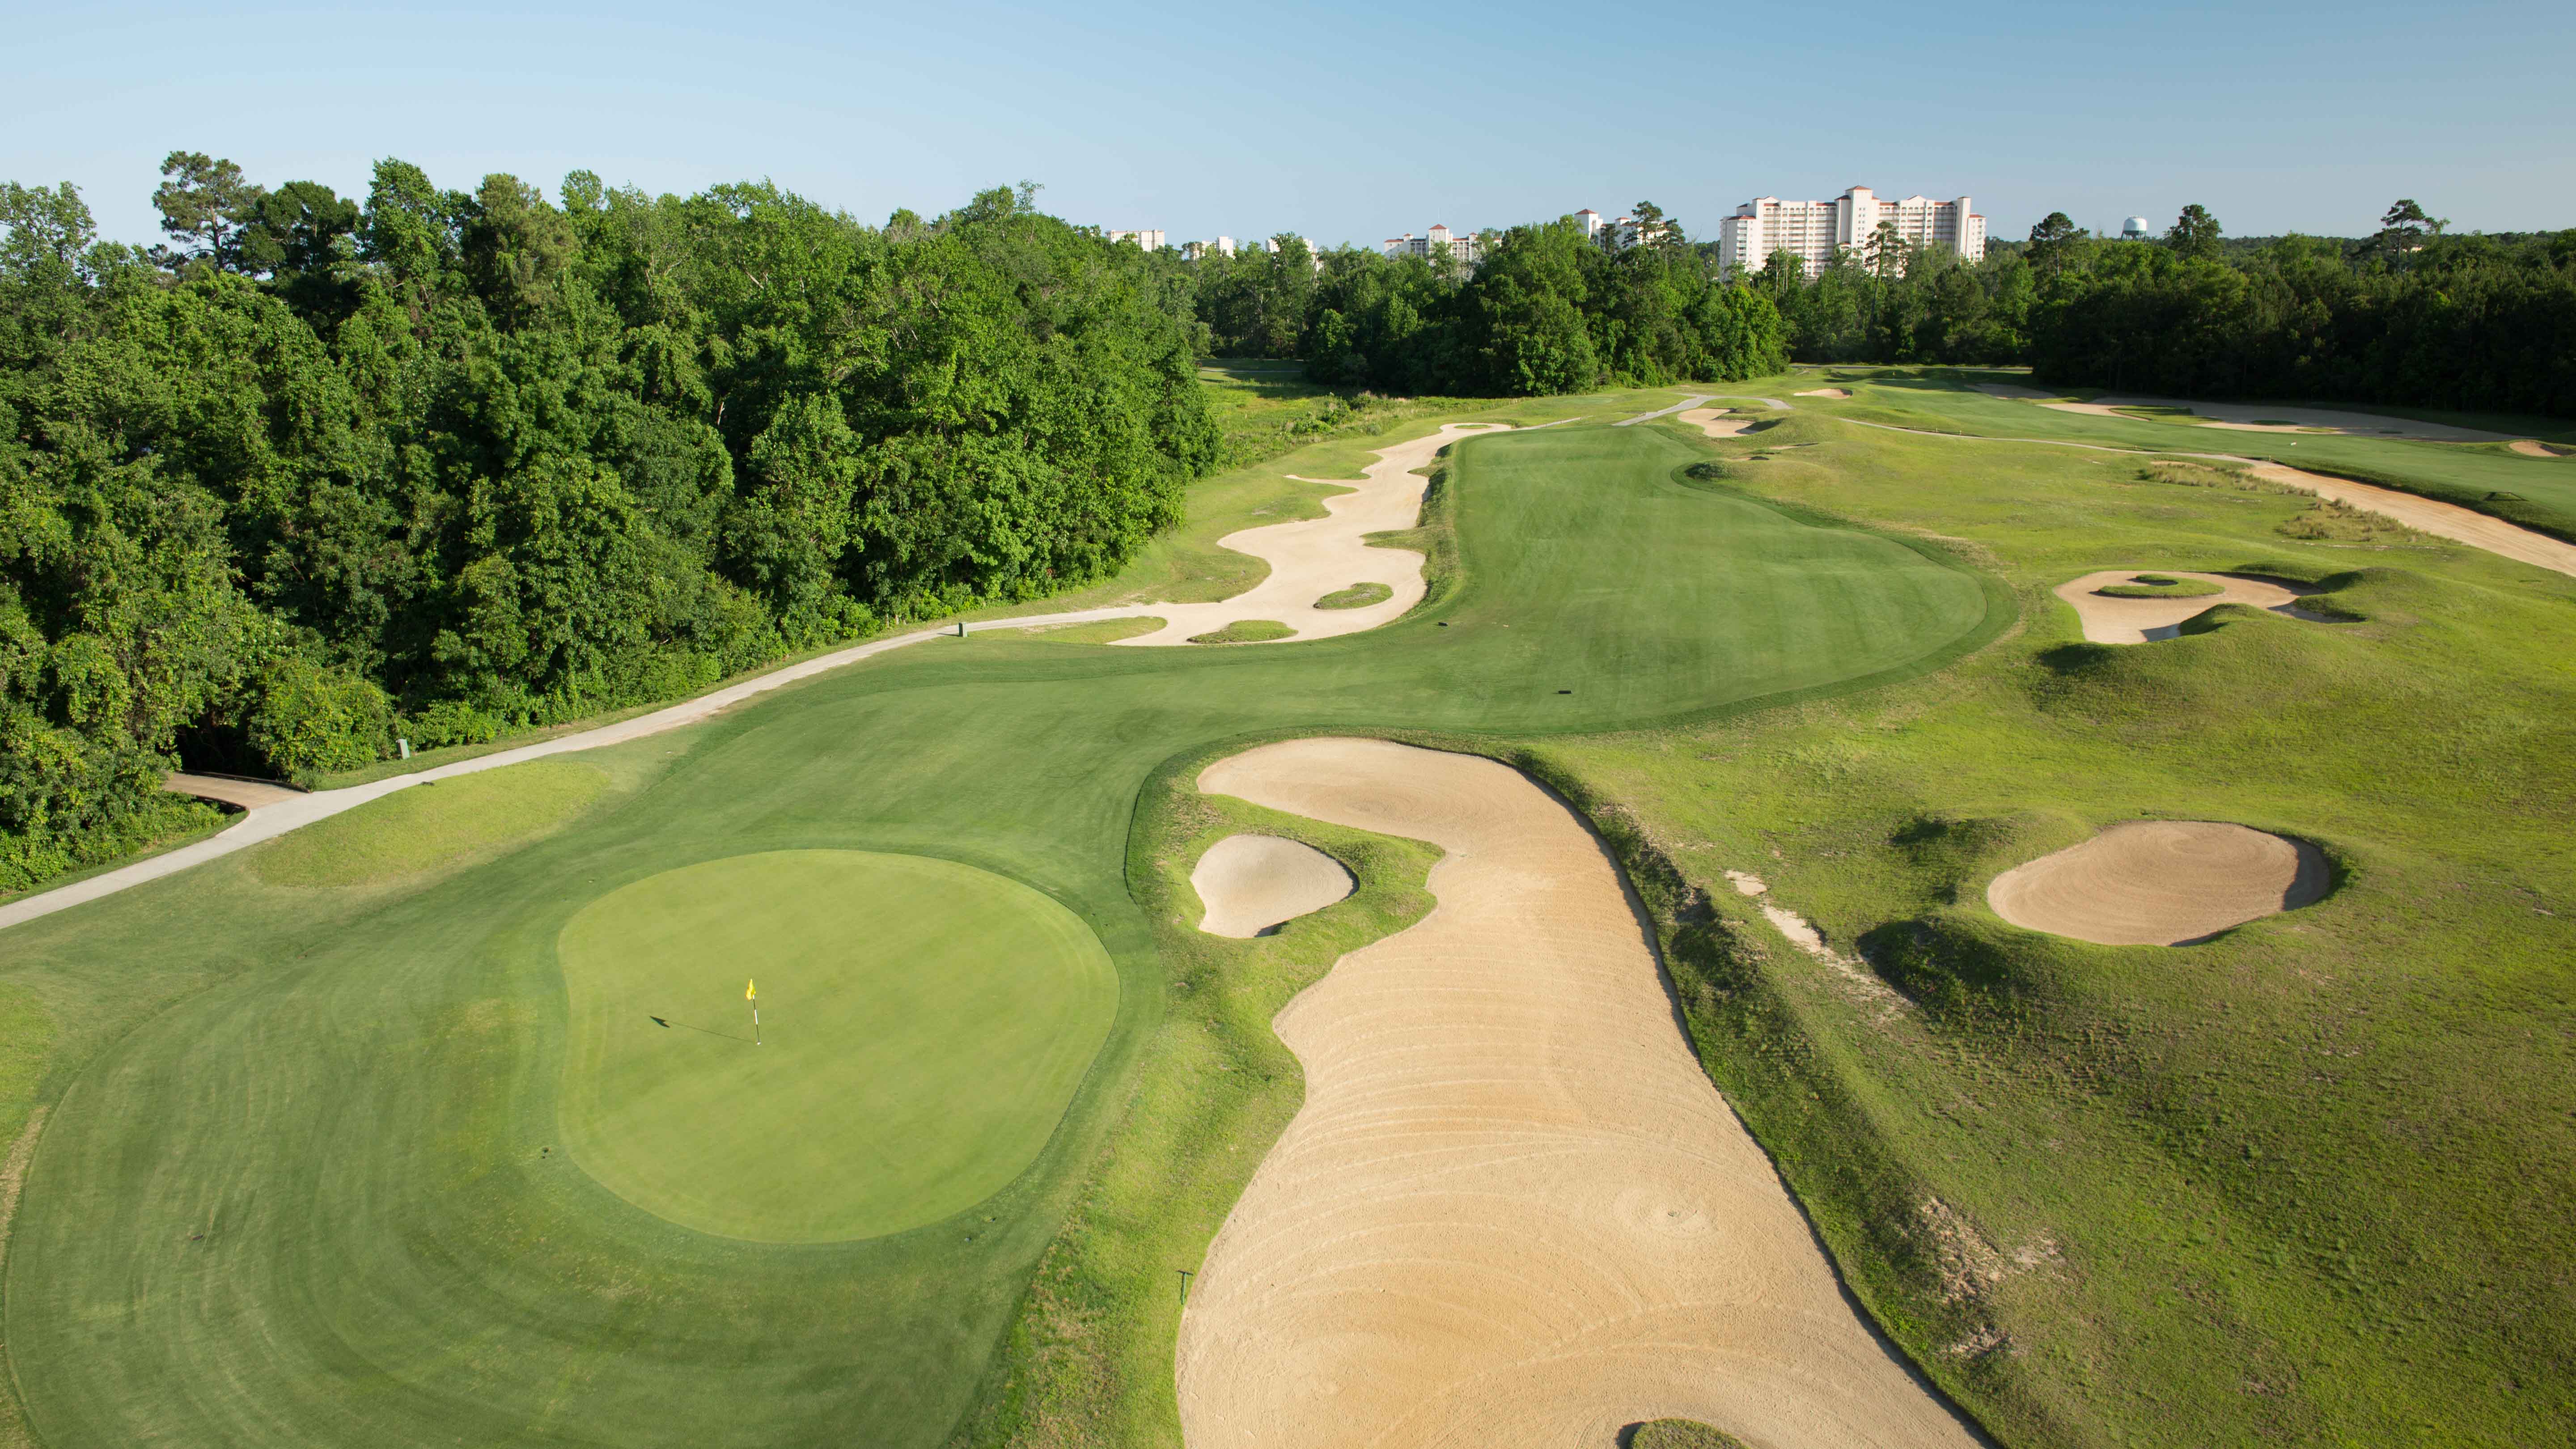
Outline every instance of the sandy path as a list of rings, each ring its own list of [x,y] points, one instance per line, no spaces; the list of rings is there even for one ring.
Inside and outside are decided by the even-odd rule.
[[[1272,571],[1250,591],[1218,603],[1138,605],[1101,614],[1160,616],[1168,621],[1164,629],[1117,643],[1116,647],[1150,647],[1186,644],[1190,638],[1246,619],[1272,620],[1288,625],[1303,640],[1358,633],[1394,621],[1419,603],[1425,592],[1422,555],[1408,550],[1366,547],[1365,535],[1417,527],[1428,479],[1413,472],[1428,465],[1439,450],[1465,437],[1510,430],[1501,424],[1446,424],[1433,434],[1382,450],[1358,480],[1319,480],[1354,490],[1323,500],[1329,516],[1238,531],[1218,539],[1219,546],[1265,560]],[[1385,584],[1392,597],[1360,609],[1316,610],[1315,600],[1363,581]]]
[[[166,777],[163,788],[167,791],[234,805],[251,810],[300,798],[305,792],[277,783],[228,777],[174,772]]]
[[[1191,875],[1192,886],[1206,909],[1200,925],[1202,932],[1236,938],[1253,938],[1270,928],[1338,902],[1351,894],[1356,885],[1351,873],[1330,855],[1299,842],[1268,835],[1236,834],[1216,842],[1201,856]]]
[[[1740,436],[1754,420],[1728,417],[1716,409],[1698,408],[1679,413],[1677,422],[1699,426],[1706,436],[1716,438]]]
[[[2522,563],[2576,576],[2576,547],[2463,507],[2395,490],[2317,474],[2231,454],[2125,447],[2063,440],[1936,432],[1848,418],[1836,419],[1850,425],[1954,441],[1999,442],[2066,448],[2146,458],[2159,456],[2193,458],[2250,466],[2259,478],[2346,503],[2388,517],[2422,532],[2465,544]]]
[[[2220,603],[2236,603],[2306,618],[2297,607],[2298,594],[2276,583],[2228,575],[2162,570],[2119,569],[2090,573],[2058,587],[2054,593],[2077,611],[2086,641],[2099,643],[2134,644],[2176,637],[2179,624]],[[2094,592],[2102,587],[2131,583],[2141,573],[2219,585],[2221,594],[2163,598],[2109,598]]]
[[[2322,897],[2330,878],[2328,863],[2316,846],[2230,823],[2151,820],[2113,825],[2090,840],[2006,871],[1989,884],[1988,902],[2000,917],[2024,928],[2106,945],[2183,945],[2257,918],[2304,906]]]
[[[1277,1031],[1306,1065],[1308,1096],[1213,1243],[1181,1321],[1177,1370],[1185,1439],[1194,1448],[1611,1446],[1622,1425],[1669,1414],[1701,1419],[1770,1449],[1972,1445],[1972,1437],[1859,1318],[1774,1169],[1713,1088],[1680,1034],[1647,937],[1608,854],[1573,812],[1520,774],[1492,761],[1364,740],[1308,739],[1261,747],[1209,767],[1199,786],[1317,819],[1434,842],[1447,852],[1429,880],[1439,904],[1421,924],[1349,955],[1278,1015]]]

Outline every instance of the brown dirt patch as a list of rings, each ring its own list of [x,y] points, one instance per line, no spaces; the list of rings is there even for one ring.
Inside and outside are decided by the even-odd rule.
[[[1257,748],[1208,768],[1199,787],[1334,824],[1431,841],[1447,851],[1428,881],[1439,905],[1417,926],[1349,955],[1278,1015],[1277,1031],[1306,1065],[1308,1100],[1263,1163],[1211,1248],[1180,1326],[1177,1389],[1186,1439],[1193,1448],[1612,1445],[1623,1426],[1663,1417],[1693,1418],[1773,1449],[1971,1445],[1972,1436],[1858,1317],[1771,1164],[1713,1088],[1681,1035],[1653,953],[1609,854],[1576,814],[1523,776],[1493,761],[1365,740],[1311,739]]]
[[[2228,822],[2156,821],[2116,824],[2087,841],[2000,874],[1987,889],[1988,904],[2005,920],[2029,929],[2105,945],[2186,945],[2245,922],[2310,904],[2322,897],[2331,877],[2325,857],[2315,846]]]
[[[1349,896],[1356,887],[1352,874],[1330,855],[1300,842],[1268,835],[1236,834],[1218,841],[1200,857],[1190,881],[1206,910],[1199,929],[1209,934],[1248,939],[1290,920],[1320,910]]]

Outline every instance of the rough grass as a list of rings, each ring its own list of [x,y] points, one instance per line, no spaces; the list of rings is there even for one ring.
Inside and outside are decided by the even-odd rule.
[[[610,782],[606,773],[582,760],[548,759],[411,787],[260,845],[247,854],[252,870],[269,884],[302,887],[341,887],[371,885],[461,868],[554,830],[587,808]]]
[[[1315,607],[1321,609],[1351,609],[1365,607],[1386,601],[1392,597],[1393,591],[1387,584],[1366,581],[1326,595],[1316,601]]]
[[[2145,483],[2126,461],[1939,439],[1849,435],[1812,450],[1832,477],[1795,492],[1868,517],[1985,544],[2031,606],[2028,632],[1931,679],[1700,728],[1550,746],[1541,765],[1593,809],[1653,907],[1705,1061],[1813,1214],[1855,1290],[1932,1375],[2012,1445],[2547,1443],[2576,1412],[2576,1131],[2576,993],[2557,964],[2576,957],[2576,852],[2562,829],[2576,785],[2576,584],[2465,549],[2408,553],[2402,566],[2353,570],[2336,540],[2288,541],[2277,531],[2307,500]],[[2009,928],[1983,906],[1984,884],[2002,870],[2141,815],[2235,820],[2321,842],[2344,876],[2336,896],[2186,950],[2093,947]],[[2311,581],[2350,627],[2329,630],[2225,605],[2153,650],[2089,645],[2046,589],[2115,549]],[[1725,869],[1751,870],[1907,998],[1891,1016],[1791,949],[1725,885]]]
[[[1748,1449],[1743,1440],[1698,1421],[1678,1419],[1659,1419],[1632,1426],[1624,1432],[1620,1440],[1622,1449]]]
[[[2123,598],[2181,598],[2214,596],[2225,592],[2222,586],[2202,580],[2190,580],[2140,574],[2133,582],[2107,585],[2097,588],[2093,592],[2104,597]]]
[[[1205,645],[1218,645],[1276,641],[1294,637],[1297,631],[1282,622],[1270,620],[1247,619],[1232,622],[1220,629],[1190,636],[1189,643]]]

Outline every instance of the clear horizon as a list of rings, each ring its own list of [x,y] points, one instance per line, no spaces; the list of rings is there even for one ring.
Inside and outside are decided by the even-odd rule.
[[[362,198],[374,160],[398,155],[456,190],[504,170],[553,192],[573,168],[658,193],[764,178],[870,223],[902,207],[933,215],[990,186],[1038,180],[1042,207],[1081,225],[1162,228],[1172,241],[1296,233],[1366,246],[1441,222],[1462,231],[1655,201],[1701,239],[1752,196],[1830,197],[1857,183],[1890,195],[1972,196],[1995,238],[2018,238],[2052,209],[2098,231],[2140,214],[2160,231],[2187,202],[2207,205],[2231,234],[2365,235],[2396,197],[2410,196],[2463,232],[2576,227],[2575,91],[2556,74],[2576,38],[2576,16],[2527,4],[2474,4],[2438,13],[2376,4],[2313,15],[2163,4],[2104,16],[2019,5],[1966,17],[1869,2],[1821,23],[1650,6],[1574,30],[1538,6],[1505,2],[1465,19],[1334,5],[1227,13],[1106,4],[1075,14],[981,0],[925,11],[773,4],[721,17],[660,2],[618,9],[570,0],[545,11],[241,7],[182,25],[134,5],[10,13],[28,59],[1,110],[0,180],[78,184],[108,238],[145,243],[159,236],[149,197],[170,149],[227,155],[262,185],[309,178]]]

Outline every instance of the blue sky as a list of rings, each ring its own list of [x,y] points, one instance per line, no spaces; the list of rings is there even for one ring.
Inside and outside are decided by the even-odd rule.
[[[373,159],[399,155],[460,189],[497,170],[553,187],[576,166],[659,192],[761,176],[874,222],[901,205],[934,214],[984,186],[1037,179],[1044,207],[1079,223],[1164,227],[1173,238],[1282,232],[1366,243],[1440,222],[1463,230],[1653,199],[1703,238],[1743,199],[1830,196],[1856,182],[1889,194],[1972,195],[1996,236],[2018,236],[2052,208],[2098,228],[2138,212],[2162,227],[2185,202],[2208,204],[2231,234],[2367,232],[2392,198],[2411,195],[2462,230],[2576,227],[2576,5],[2334,5],[1932,5],[1138,4],[687,5],[559,0],[511,8],[43,6],[5,0],[0,16],[14,51],[0,95],[0,179],[79,184],[111,238],[154,240],[149,194],[163,153],[181,147],[232,157],[264,183],[311,178],[362,195]]]

